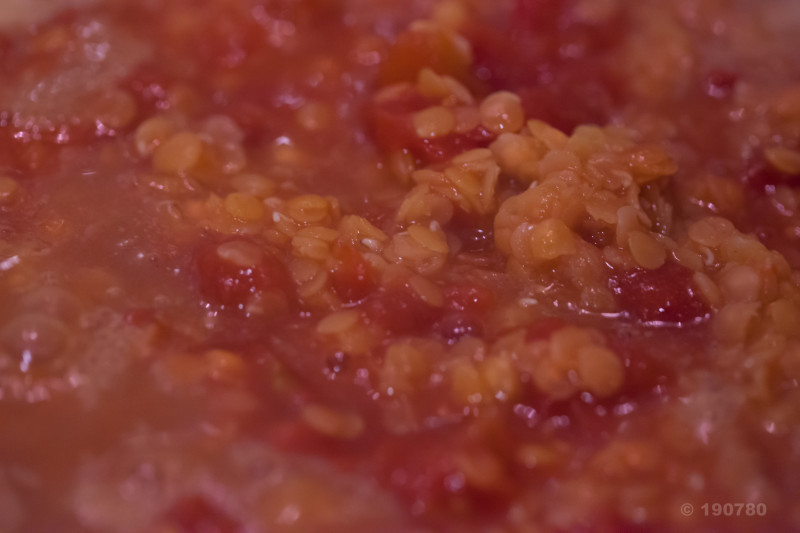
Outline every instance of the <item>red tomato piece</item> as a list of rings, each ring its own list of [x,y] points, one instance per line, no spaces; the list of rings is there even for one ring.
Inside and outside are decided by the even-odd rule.
[[[446,161],[465,151],[488,146],[496,137],[482,126],[478,126],[474,129],[462,134],[451,134],[433,139],[420,139],[415,135],[416,143],[412,144],[410,148],[424,164]]]
[[[391,332],[397,334],[413,334],[427,332],[441,315],[441,309],[430,306],[404,287],[393,287],[376,294],[364,301],[364,308],[367,316],[378,323]]]
[[[348,244],[336,243],[332,250],[334,264],[330,271],[330,280],[334,290],[341,299],[350,303],[363,300],[375,287],[375,280],[369,264],[354,246]]]
[[[242,308],[251,298],[265,292],[277,290],[284,291],[292,285],[284,265],[270,252],[247,241],[235,241],[245,243],[249,250],[258,250],[248,265],[220,256],[219,249],[224,243],[205,244],[198,249],[196,256],[196,262],[201,293],[214,303],[226,306]]]
[[[387,151],[409,150],[423,165],[446,161],[458,154],[468,150],[486,146],[494,139],[494,135],[481,126],[462,134],[454,133],[436,138],[422,138],[418,137],[413,126],[412,118],[413,114],[434,104],[423,97],[414,89],[410,88],[390,100],[374,102],[369,111],[369,119],[374,137],[378,146]]]
[[[444,289],[445,304],[447,308],[456,311],[466,311],[479,314],[485,313],[494,303],[494,295],[490,289],[482,285],[465,283],[450,285]]]
[[[370,107],[368,119],[371,124],[375,139],[380,147],[388,150],[406,148],[413,143],[416,136],[412,127],[411,115],[429,105],[428,100],[421,95],[414,89],[410,87],[390,98],[374,101]]]
[[[609,281],[610,287],[616,296],[621,309],[631,317],[644,324],[661,325],[686,325],[699,323],[710,317],[710,307],[693,281],[691,270],[675,263],[667,263],[660,268],[653,270],[638,269],[614,275]]]

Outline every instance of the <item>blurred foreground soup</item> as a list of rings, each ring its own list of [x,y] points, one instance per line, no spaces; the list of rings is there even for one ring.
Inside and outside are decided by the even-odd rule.
[[[156,533],[361,532],[786,531],[800,529],[800,62],[800,7],[795,0],[505,0],[144,0],[0,0],[0,531],[12,533]]]

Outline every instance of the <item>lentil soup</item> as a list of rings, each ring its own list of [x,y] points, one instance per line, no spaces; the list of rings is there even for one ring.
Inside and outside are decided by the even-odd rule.
[[[0,0],[0,531],[27,533],[219,533],[281,531],[800,531],[800,204],[800,10],[792,0],[497,0]]]

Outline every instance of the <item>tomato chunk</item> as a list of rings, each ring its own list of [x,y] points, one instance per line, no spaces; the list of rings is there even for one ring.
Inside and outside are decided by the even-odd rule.
[[[287,272],[283,264],[269,251],[249,241],[237,240],[220,243],[205,244],[198,249],[196,256],[196,262],[201,293],[214,303],[224,306],[243,308],[252,298],[262,296],[268,292],[285,294],[286,288],[292,286]]]
[[[330,271],[330,279],[334,290],[342,300],[352,303],[363,299],[375,288],[375,280],[369,264],[354,246],[348,244],[336,243],[332,250],[332,256],[334,260],[334,264]]]
[[[381,325],[389,331],[398,334],[414,333],[429,330],[441,315],[441,309],[429,305],[405,287],[390,287],[384,291],[377,293],[365,301],[363,305],[367,316]]]
[[[612,276],[609,283],[623,311],[633,318],[645,324],[660,325],[685,325],[702,322],[710,316],[710,307],[693,281],[691,270],[675,263],[667,263],[660,268],[653,270],[637,269]]]
[[[465,151],[489,145],[495,136],[481,125],[465,133],[453,133],[435,138],[420,138],[414,129],[412,119],[414,113],[436,104],[423,97],[414,89],[410,87],[387,100],[380,99],[372,104],[368,117],[375,140],[379,147],[387,151],[396,151],[407,150],[423,165],[446,161]]]
[[[483,285],[476,283],[462,283],[450,285],[443,290],[447,308],[455,311],[468,312],[479,314],[485,313],[493,304],[495,299],[493,294],[490,289]]]

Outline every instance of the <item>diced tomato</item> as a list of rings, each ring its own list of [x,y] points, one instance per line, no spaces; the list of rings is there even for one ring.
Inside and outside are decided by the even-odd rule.
[[[190,497],[179,502],[167,512],[165,517],[166,521],[176,533],[236,533],[242,530],[242,526],[222,511],[211,505],[203,497]]]
[[[375,287],[375,280],[369,264],[355,247],[349,244],[338,243],[333,246],[332,253],[334,264],[330,271],[330,279],[334,290],[341,299],[347,302],[356,302],[366,297]]]
[[[366,316],[375,321],[392,333],[399,334],[423,333],[429,331],[432,325],[437,321],[441,314],[441,309],[429,305],[405,287],[391,287],[366,299],[363,304]]]
[[[398,150],[409,147],[415,142],[416,136],[412,124],[411,115],[415,112],[425,108],[430,103],[413,88],[409,87],[391,98],[374,101],[370,107],[368,118],[376,141],[379,146],[387,150]]]
[[[253,297],[269,291],[278,291],[285,292],[292,284],[285,268],[278,258],[266,249],[262,249],[257,262],[252,266],[241,266],[220,256],[218,252],[219,242],[201,245],[196,254],[196,262],[201,293],[214,303],[226,306],[241,308]]]
[[[458,154],[472,149],[486,146],[494,139],[494,135],[481,126],[462,134],[454,133],[436,138],[419,138],[413,127],[412,117],[414,113],[434,104],[410,87],[390,100],[380,100],[372,104],[368,117],[377,145],[387,151],[409,150],[424,165],[448,160]]]
[[[410,148],[424,164],[446,161],[461,153],[474,149],[486,147],[494,140],[495,136],[481,125],[468,132],[461,134],[456,133],[433,139],[419,139],[415,134],[416,142]]]
[[[693,281],[691,269],[670,262],[655,270],[636,269],[631,271],[618,273],[611,277],[609,284],[616,297],[621,309],[631,317],[644,324],[661,325],[687,325],[702,322],[710,316],[710,307]]]
[[[450,310],[481,314],[485,313],[493,305],[495,298],[491,290],[485,286],[475,283],[463,283],[450,285],[444,288],[445,306]]]

